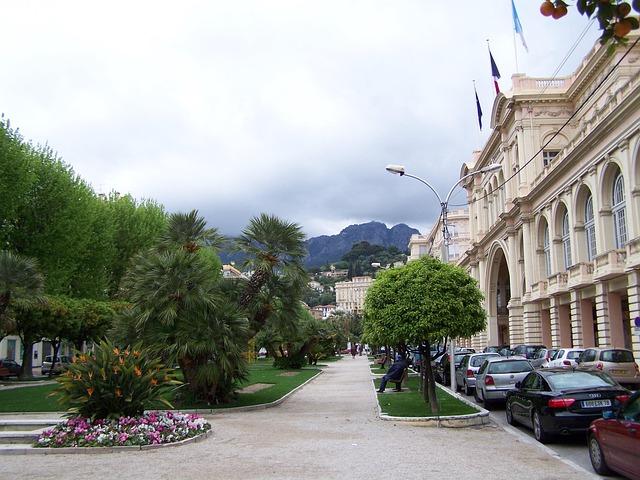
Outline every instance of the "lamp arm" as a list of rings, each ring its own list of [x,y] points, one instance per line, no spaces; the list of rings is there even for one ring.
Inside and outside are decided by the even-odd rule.
[[[440,196],[434,188],[433,186],[423,179],[417,176],[411,174],[405,173],[404,172],[403,176],[409,177],[417,180],[426,185],[436,196],[441,205],[443,204],[442,200]]]
[[[451,188],[446,197],[444,204],[447,205],[452,194],[456,187],[464,180],[477,174],[482,172],[482,170],[478,170],[480,171],[475,171],[467,174],[460,178]]]

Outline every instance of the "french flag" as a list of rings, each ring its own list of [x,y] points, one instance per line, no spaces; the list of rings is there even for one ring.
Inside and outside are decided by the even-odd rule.
[[[493,80],[496,93],[496,95],[500,93],[500,91],[498,83],[498,79],[500,79],[500,74],[497,66],[491,53],[490,48],[489,50],[491,67]]]

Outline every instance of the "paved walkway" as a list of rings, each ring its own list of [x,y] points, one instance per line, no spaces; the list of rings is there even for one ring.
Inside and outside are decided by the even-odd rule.
[[[0,479],[90,479],[94,478],[143,479],[342,479],[364,476],[375,480],[383,478],[394,480],[436,478],[466,479],[470,478],[513,479],[584,479],[586,475],[495,426],[464,429],[428,428],[379,420],[376,415],[376,401],[366,357],[346,358],[329,366],[326,371],[278,407],[257,411],[214,414],[209,418],[215,435],[201,443],[152,451],[96,455],[5,456],[0,460]]]

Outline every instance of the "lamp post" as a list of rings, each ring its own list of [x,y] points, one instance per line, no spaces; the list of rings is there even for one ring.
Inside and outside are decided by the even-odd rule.
[[[478,170],[465,175],[456,181],[451,188],[443,201],[441,197],[433,186],[423,179],[417,176],[406,173],[404,165],[387,165],[386,170],[390,173],[415,179],[427,186],[436,196],[440,204],[442,221],[442,232],[443,238],[441,248],[441,258],[444,263],[449,263],[449,254],[450,234],[448,228],[448,220],[447,216],[448,210],[448,203],[452,194],[455,189],[463,180],[480,173],[485,173],[495,171],[501,168],[501,164],[491,164]],[[456,392],[455,363],[455,343],[453,337],[450,340],[450,369],[451,387],[452,391]]]

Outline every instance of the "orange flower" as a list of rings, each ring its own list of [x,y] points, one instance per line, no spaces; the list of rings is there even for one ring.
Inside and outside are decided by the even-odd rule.
[[[115,391],[116,398],[117,397],[122,397],[122,390],[120,388],[116,388]]]
[[[124,352],[125,357],[126,356],[129,356],[130,353],[128,349],[127,348]]]
[[[92,396],[93,392],[94,392],[94,388],[93,387],[89,387],[88,389],[87,387],[87,393],[90,395],[88,396]]]
[[[141,353],[140,351],[134,350],[132,353],[135,358],[139,358]]]
[[[80,374],[76,374],[78,375],[74,375],[74,377],[73,377],[75,381],[78,381],[82,379],[82,375]]]
[[[140,377],[142,374],[142,372],[140,368],[136,365],[135,367],[134,365],[134,372],[135,376]]]
[[[119,349],[117,347],[113,349],[113,353],[116,355],[119,355],[120,353]]]
[[[119,357],[119,363],[120,365],[124,365],[125,362],[124,357]]]
[[[114,374],[118,374],[120,372],[120,368],[118,366],[114,366],[116,367],[113,367],[113,370]]]
[[[157,379],[153,378],[151,378],[150,382],[152,386],[153,386],[157,385],[158,381]]]
[[[82,353],[79,357],[79,361],[83,363],[87,361],[87,356],[83,354]]]

